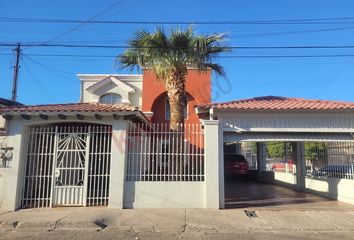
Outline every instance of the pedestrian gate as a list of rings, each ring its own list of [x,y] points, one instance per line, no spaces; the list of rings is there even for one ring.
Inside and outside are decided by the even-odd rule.
[[[111,151],[111,127],[100,125],[84,125],[75,125],[55,126],[47,126],[31,127],[28,129],[27,140],[26,165],[22,199],[21,204],[23,208],[62,206],[103,206],[108,204],[109,196],[109,186]]]

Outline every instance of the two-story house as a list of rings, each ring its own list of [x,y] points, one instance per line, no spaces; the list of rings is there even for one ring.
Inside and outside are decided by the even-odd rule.
[[[153,123],[168,123],[170,116],[170,109],[164,81],[156,79],[155,75],[152,71],[145,69],[142,74],[78,74],[81,84],[81,91],[80,102],[87,103],[96,103],[117,104],[122,103],[129,104],[140,109]],[[195,112],[194,107],[199,104],[211,103],[211,75],[210,71],[200,72],[194,69],[190,69],[186,78],[187,103],[185,110],[185,123],[199,123],[199,117]]]

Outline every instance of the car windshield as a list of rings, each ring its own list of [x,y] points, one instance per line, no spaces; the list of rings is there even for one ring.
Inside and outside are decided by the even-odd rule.
[[[225,156],[225,160],[229,162],[243,162],[247,161],[244,157],[243,155],[227,155],[229,156]]]

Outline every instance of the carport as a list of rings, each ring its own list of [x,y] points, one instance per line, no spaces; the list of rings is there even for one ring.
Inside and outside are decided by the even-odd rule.
[[[241,154],[245,156],[250,166],[251,180],[231,182],[227,179],[223,180],[223,176],[220,176],[220,199],[224,194],[225,202],[221,207],[269,206],[311,203],[327,203],[332,199],[354,204],[354,194],[351,190],[354,186],[353,170],[354,158],[354,103],[317,100],[310,100],[269,96],[229,102],[198,106],[196,111],[202,116],[219,121],[219,134],[224,145],[221,156],[228,154]],[[223,167],[224,160],[220,160],[220,167]]]

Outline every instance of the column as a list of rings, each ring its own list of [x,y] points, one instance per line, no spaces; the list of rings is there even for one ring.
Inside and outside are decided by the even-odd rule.
[[[0,168],[0,209],[5,210],[13,211],[18,209],[21,207],[21,203],[22,187],[24,179],[25,158],[26,144],[24,141],[26,135],[24,130],[23,121],[14,119],[8,122],[8,138],[6,146],[13,148],[12,152],[13,154],[8,163],[8,166],[4,168]]]
[[[224,172],[223,139],[223,132],[218,120],[204,120],[205,146],[205,208],[213,208],[215,209],[224,208]]]
[[[128,121],[122,120],[116,120],[118,121],[113,121],[112,128],[111,158],[110,178],[109,195],[109,202],[108,206],[112,208],[117,208],[122,209],[124,200],[124,187],[126,170],[127,152],[127,141]]]
[[[305,146],[303,142],[297,142],[293,144],[295,148],[294,150],[295,156],[296,172],[296,176],[297,188],[300,190],[304,190],[305,188],[305,180],[306,172],[305,153]]]
[[[262,174],[265,170],[266,172],[266,147],[265,143],[261,142],[257,142],[257,178],[258,181],[262,181]]]

